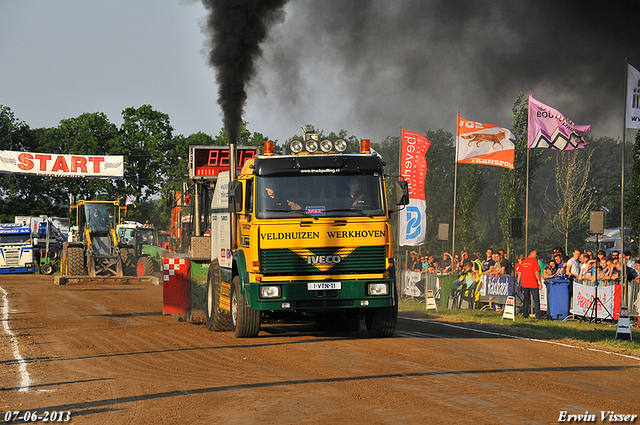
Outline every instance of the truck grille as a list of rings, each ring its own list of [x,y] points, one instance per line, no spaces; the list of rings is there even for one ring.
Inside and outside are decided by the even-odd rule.
[[[260,251],[260,272],[266,275],[305,275],[326,274],[330,275],[343,274],[380,273],[385,272],[386,260],[385,246],[366,246],[357,248],[339,263],[335,264],[326,271],[322,271],[313,265],[307,263],[306,259],[298,255],[290,249],[266,249]],[[340,249],[335,247],[315,248],[308,249],[316,256],[333,256]]]
[[[4,253],[7,266],[17,266],[19,263],[20,253],[20,249],[4,249]]]

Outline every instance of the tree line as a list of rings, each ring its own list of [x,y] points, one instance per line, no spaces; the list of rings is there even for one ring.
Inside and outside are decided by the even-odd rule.
[[[67,154],[124,155],[124,179],[94,179],[60,178],[7,174],[0,175],[0,221],[12,223],[15,215],[69,216],[69,196],[85,200],[133,197],[137,204],[128,210],[127,219],[152,222],[162,227],[168,227],[169,213],[164,200],[170,190],[182,190],[183,182],[187,183],[189,145],[218,146],[228,145],[224,129],[214,136],[199,132],[187,136],[176,134],[168,116],[149,105],[122,110],[123,124],[119,127],[110,122],[104,113],[85,113],[78,117],[61,120],[57,127],[32,129],[25,123],[16,118],[9,107],[0,105],[0,150]],[[609,137],[588,140],[586,149],[564,152],[541,149],[529,150],[529,247],[548,252],[554,246],[583,247],[589,224],[587,211],[593,210],[605,211],[605,227],[620,226],[621,140]],[[525,205],[527,141],[527,98],[522,94],[514,101],[512,130],[515,137],[515,170],[489,166],[458,164],[456,250],[482,251],[489,247],[504,247],[515,242],[515,252],[523,252],[523,240],[508,239],[509,218],[525,218]],[[436,241],[439,223],[452,223],[455,156],[455,135],[439,128],[426,132],[431,146],[426,154],[427,172],[425,184],[427,225],[425,245],[419,250],[436,254],[450,250],[452,241]],[[640,205],[640,137],[626,153],[625,225],[632,227],[635,235],[640,229],[640,218],[635,213]],[[372,148],[383,157],[388,175],[398,176],[399,136],[389,136],[383,141],[372,141]],[[347,152],[358,152],[360,139],[344,130],[326,133],[321,129],[318,137],[333,140],[343,137],[348,143]],[[261,146],[268,137],[258,132],[249,132],[248,123],[243,122],[238,145]],[[281,151],[288,141],[302,136],[295,134],[281,144],[276,143],[276,151]]]

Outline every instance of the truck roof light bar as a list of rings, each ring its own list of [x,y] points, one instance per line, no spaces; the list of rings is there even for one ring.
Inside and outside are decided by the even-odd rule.
[[[360,153],[365,154],[367,154],[371,153],[370,144],[370,139],[361,139],[361,146]]]
[[[322,152],[327,153],[331,151],[333,147],[333,145],[331,141],[327,139],[320,141],[320,148]]]
[[[274,142],[272,141],[265,141],[264,146],[264,155],[274,155]]]

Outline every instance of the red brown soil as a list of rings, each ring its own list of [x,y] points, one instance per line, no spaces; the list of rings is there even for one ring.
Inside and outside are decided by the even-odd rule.
[[[242,424],[370,424],[467,423],[482,424],[557,423],[561,410],[573,414],[593,413],[601,423],[600,411],[614,411],[620,414],[640,414],[640,359],[451,327],[439,323],[400,319],[394,338],[371,340],[363,329],[358,333],[320,333],[307,326],[264,326],[257,339],[237,339],[230,333],[211,333],[202,325],[181,322],[162,314],[162,287],[148,284],[124,285],[55,285],[52,278],[38,275],[0,276],[0,287],[7,291],[8,325],[14,336],[31,381],[29,387],[20,391],[21,377],[9,334],[0,326],[0,422],[7,411],[70,411],[73,424],[202,424],[209,423]]]

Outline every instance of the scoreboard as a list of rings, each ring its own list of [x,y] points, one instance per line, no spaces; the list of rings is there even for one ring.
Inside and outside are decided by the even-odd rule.
[[[220,172],[229,170],[229,146],[190,146],[189,161],[189,178],[201,178],[216,179]],[[236,147],[237,155],[238,171],[243,167],[247,160],[255,158],[259,147],[251,146]]]

